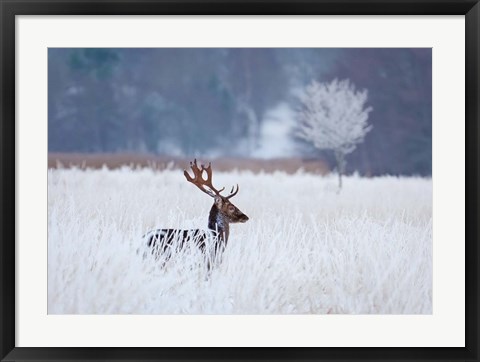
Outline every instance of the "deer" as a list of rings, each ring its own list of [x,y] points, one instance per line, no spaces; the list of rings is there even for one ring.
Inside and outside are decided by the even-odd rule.
[[[212,260],[216,260],[225,250],[230,234],[230,224],[235,223],[244,223],[249,220],[248,216],[238,209],[230,200],[238,193],[239,189],[238,184],[232,188],[229,195],[224,196],[220,193],[225,190],[225,186],[219,190],[212,185],[212,172],[211,163],[206,167],[202,164],[198,167],[196,159],[189,164],[193,173],[193,178],[186,169],[184,175],[187,181],[194,185],[203,192],[213,198],[213,204],[210,210],[208,221],[208,230],[196,229],[160,229],[154,230],[145,235],[147,241],[147,245],[157,257],[168,252],[174,247],[181,249],[192,244],[198,247],[202,253],[208,256]],[[202,177],[206,172],[206,178]],[[210,270],[210,262],[208,265]]]

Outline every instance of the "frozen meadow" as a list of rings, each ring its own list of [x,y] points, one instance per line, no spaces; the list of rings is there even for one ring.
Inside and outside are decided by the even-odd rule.
[[[148,169],[123,168],[115,170],[50,169],[48,173],[48,314],[406,314],[432,314],[432,179],[381,177],[375,178],[345,177],[343,191],[337,195],[337,179],[335,175],[325,177],[303,173],[288,175],[282,172],[271,174],[255,174],[247,171],[224,173],[213,172],[214,184],[227,189],[238,182],[241,191],[231,201],[251,219],[246,224],[231,224],[230,238],[221,264],[208,274],[200,251],[193,249],[184,250],[173,256],[164,268],[152,258],[142,259],[142,235],[154,228],[206,228],[209,211],[213,200],[186,181],[181,170],[155,171]]]

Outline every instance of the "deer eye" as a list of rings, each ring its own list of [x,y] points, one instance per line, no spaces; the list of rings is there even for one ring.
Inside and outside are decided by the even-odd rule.
[[[230,205],[228,208],[229,211],[231,212],[235,211],[235,207]]]

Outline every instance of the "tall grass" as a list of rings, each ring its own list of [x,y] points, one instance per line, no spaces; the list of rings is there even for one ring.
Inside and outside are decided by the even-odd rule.
[[[48,313],[53,314],[306,314],[342,313],[365,314],[423,314],[432,312],[432,179],[384,177],[369,179],[354,176],[346,177],[342,193],[336,194],[336,178],[297,173],[254,174],[248,171],[214,174],[214,184],[221,186],[240,185],[240,192],[231,201],[251,218],[246,224],[231,225],[229,242],[221,264],[209,273],[201,253],[194,248],[182,250],[164,265],[153,258],[144,259],[142,235],[154,228],[205,228],[212,199],[187,182],[180,171],[133,170],[125,168],[113,171],[105,169],[97,170],[61,169],[48,171]]]

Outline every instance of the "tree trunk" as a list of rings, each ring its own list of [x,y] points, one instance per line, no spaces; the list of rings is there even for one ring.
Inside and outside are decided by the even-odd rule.
[[[336,150],[335,153],[335,157],[337,165],[337,169],[339,178],[339,183],[338,185],[339,187],[338,191],[339,193],[342,187],[342,175],[344,174],[345,170],[346,163],[345,160],[345,155],[342,151]]]

